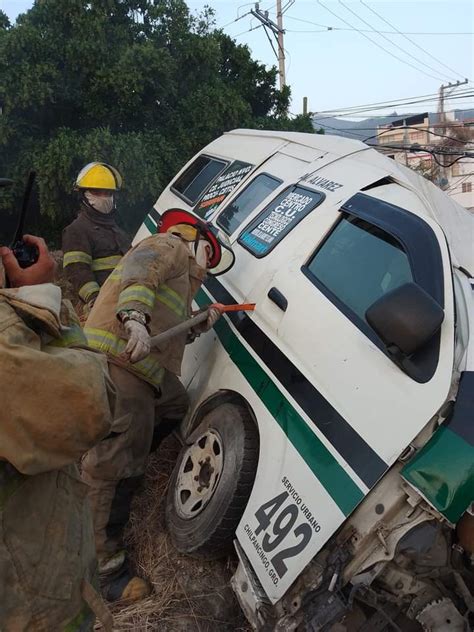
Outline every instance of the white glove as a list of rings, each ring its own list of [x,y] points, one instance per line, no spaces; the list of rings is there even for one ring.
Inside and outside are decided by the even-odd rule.
[[[206,331],[209,331],[214,325],[221,316],[222,314],[220,310],[216,308],[213,307],[208,309],[208,317],[206,321],[205,320]]]
[[[130,319],[123,325],[128,338],[127,346],[121,355],[126,360],[135,363],[146,358],[149,354],[151,349],[150,336],[146,327],[142,324],[134,320]]]
[[[208,317],[204,322],[199,324],[192,328],[195,334],[199,335],[206,332],[210,330],[221,316],[221,312],[218,308],[212,307],[208,309]]]

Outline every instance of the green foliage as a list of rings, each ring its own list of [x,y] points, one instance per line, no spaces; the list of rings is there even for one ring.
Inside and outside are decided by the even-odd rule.
[[[70,221],[77,210],[71,187],[75,174],[87,161],[100,160],[114,164],[124,175],[125,186],[118,205],[127,228],[134,232],[147,210],[176,171],[201,147],[225,131],[238,127],[253,127],[313,132],[310,118],[303,116],[288,118],[289,88],[280,92],[276,87],[276,72],[253,60],[248,47],[240,45],[213,26],[213,10],[208,8],[199,16],[192,16],[184,0],[36,0],[35,5],[12,26],[0,11],[0,103],[4,106],[0,120],[0,174],[15,178],[18,182],[11,192],[0,194],[3,240],[14,222],[12,208],[18,205],[26,175],[31,168],[37,170],[41,213],[39,229],[56,239],[62,227]]]

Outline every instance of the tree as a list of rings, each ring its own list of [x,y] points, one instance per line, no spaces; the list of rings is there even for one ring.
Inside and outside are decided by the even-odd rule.
[[[0,12],[0,101],[3,105],[3,114],[0,118],[0,174],[15,178],[18,183],[11,193],[0,195],[0,207],[8,211],[14,203],[18,204],[26,174],[33,167],[38,173],[41,230],[56,239],[75,211],[72,189],[73,177],[85,163],[97,160],[113,163],[124,175],[125,185],[120,205],[126,225],[132,231],[136,229],[146,211],[172,176],[197,150],[224,131],[237,127],[255,127],[312,131],[306,117],[288,118],[289,88],[281,92],[276,88],[276,71],[253,60],[248,47],[240,45],[214,26],[212,9],[194,17],[183,0],[36,0],[33,7],[12,26]],[[10,210],[10,227],[14,215]]]

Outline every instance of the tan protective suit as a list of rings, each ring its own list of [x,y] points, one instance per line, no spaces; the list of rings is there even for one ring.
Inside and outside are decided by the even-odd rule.
[[[38,632],[91,630],[96,615],[111,629],[111,617],[97,593],[97,566],[90,513],[86,498],[86,487],[81,481],[76,464],[84,453],[109,433],[115,392],[108,375],[104,358],[92,352],[67,347],[86,343],[71,305],[61,303],[60,289],[50,284],[0,291],[0,631],[5,632],[33,631]]]
[[[159,348],[153,348],[148,357],[134,364],[125,363],[118,358],[126,345],[126,335],[116,315],[121,310],[137,310],[147,315],[150,335],[156,335],[190,317],[192,301],[207,271],[198,265],[188,246],[179,237],[168,234],[158,234],[145,239],[127,253],[105,283],[85,324],[84,330],[91,347],[107,354],[111,363],[110,372],[120,397],[110,437],[100,443],[87,454],[83,462],[82,476],[89,486],[89,498],[93,509],[96,546],[101,570],[109,569],[108,559],[123,549],[123,531],[129,517],[131,500],[144,472],[149,453],[164,434],[185,416],[188,406],[188,396],[178,378],[186,342],[186,333],[176,336]]]

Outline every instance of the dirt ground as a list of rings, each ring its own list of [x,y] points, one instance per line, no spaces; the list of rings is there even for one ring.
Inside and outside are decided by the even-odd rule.
[[[113,611],[116,631],[202,632],[251,631],[236,601],[229,582],[237,561],[231,557],[217,561],[200,561],[178,554],[171,544],[164,522],[164,506],[169,477],[180,448],[178,440],[174,437],[169,437],[149,460],[143,487],[133,501],[131,521],[127,534],[129,551],[141,574],[153,584],[154,592],[149,598],[131,606],[115,605]]]

